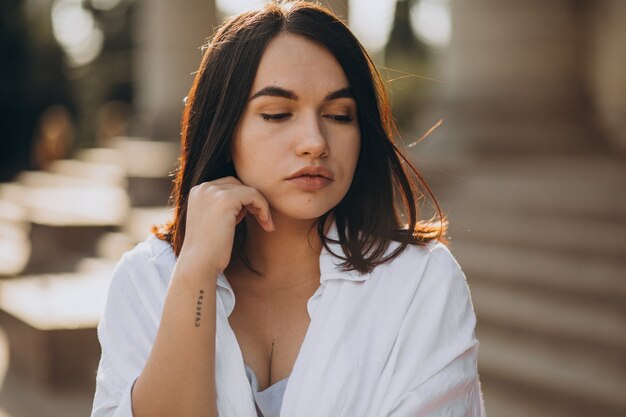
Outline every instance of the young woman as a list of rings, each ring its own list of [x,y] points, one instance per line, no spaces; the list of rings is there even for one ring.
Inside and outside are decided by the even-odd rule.
[[[477,341],[474,336],[475,318],[463,272],[439,239],[445,231],[443,221],[436,225],[418,220],[419,175],[392,143],[392,121],[381,80],[366,52],[343,23],[325,9],[311,3],[299,2],[269,6],[234,17],[217,32],[208,46],[186,104],[183,125],[180,167],[175,183],[175,218],[123,257],[116,268],[109,291],[106,310],[98,329],[102,351],[92,417],[220,416],[224,417],[385,416],[483,416],[482,401],[476,367]]]

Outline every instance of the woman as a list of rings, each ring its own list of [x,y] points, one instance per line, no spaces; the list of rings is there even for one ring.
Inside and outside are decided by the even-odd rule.
[[[128,253],[118,263],[110,288],[106,310],[98,329],[102,350],[92,416],[233,416],[476,416],[482,415],[482,403],[476,367],[475,319],[463,273],[443,244],[437,242],[444,232],[443,221],[436,225],[419,222],[417,209],[419,177],[391,142],[392,123],[381,80],[366,52],[342,22],[327,10],[309,3],[298,2],[280,6],[275,4],[234,17],[217,32],[209,44],[187,101],[183,123],[181,164],[175,183],[175,219]]]

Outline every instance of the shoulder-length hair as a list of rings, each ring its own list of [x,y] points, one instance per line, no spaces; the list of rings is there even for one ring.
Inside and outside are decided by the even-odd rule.
[[[172,198],[175,204],[174,221],[152,229],[158,237],[169,242],[178,257],[185,237],[186,215],[190,190],[197,184],[237,174],[229,156],[229,144],[246,105],[263,52],[270,41],[280,33],[286,32],[303,36],[324,46],[336,59],[345,73],[357,104],[357,114],[361,137],[361,149],[352,183],[342,201],[333,209],[321,216],[317,224],[317,232],[325,248],[342,260],[341,267],[345,270],[370,271],[376,266],[394,259],[410,244],[421,245],[445,235],[446,221],[432,193],[414,166],[392,141],[396,131],[382,79],[365,49],[342,21],[325,7],[302,1],[281,4],[269,3],[261,9],[240,14],[227,21],[214,35],[206,47],[201,64],[187,98],[182,123],[180,166],[175,176]],[[429,221],[420,220],[418,202],[428,194],[438,214]],[[245,227],[242,221],[236,228],[234,252],[253,270],[243,252]],[[325,220],[333,213],[339,240],[332,240],[324,235]],[[332,252],[328,243],[340,243],[345,256]],[[387,253],[392,240],[400,242],[394,250]]]

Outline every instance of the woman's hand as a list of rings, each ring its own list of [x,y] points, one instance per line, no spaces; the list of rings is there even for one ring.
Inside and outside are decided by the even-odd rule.
[[[202,277],[208,274],[217,274],[225,269],[230,261],[234,240],[235,226],[245,217],[246,213],[252,213],[263,229],[269,232],[274,230],[274,226],[267,201],[257,190],[244,184],[236,178],[229,176],[194,186],[191,190],[189,195],[186,220],[184,242],[177,262],[191,268]]]

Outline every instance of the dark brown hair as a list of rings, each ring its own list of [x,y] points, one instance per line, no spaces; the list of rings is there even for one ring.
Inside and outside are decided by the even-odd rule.
[[[317,224],[317,230],[323,244],[330,252],[329,242],[341,244],[345,257],[332,253],[343,261],[341,265],[344,270],[355,270],[364,273],[396,257],[410,244],[424,245],[430,240],[443,238],[446,228],[446,222],[432,193],[416,169],[392,141],[396,132],[383,82],[369,55],[343,22],[325,7],[302,1],[281,4],[269,3],[259,10],[240,14],[227,21],[215,34],[208,44],[186,102],[182,124],[180,165],[174,181],[173,195],[175,214],[174,221],[152,230],[158,237],[169,242],[178,257],[183,243],[189,194],[192,187],[201,183],[236,174],[229,156],[229,144],[246,104],[261,57],[267,44],[281,32],[301,35],[322,45],[335,57],[345,73],[357,104],[357,114],[361,137],[361,148],[352,183],[344,198],[335,208],[321,216]],[[427,193],[437,212],[436,221],[420,221],[418,203]],[[245,238],[245,225],[243,221],[236,228],[234,252],[246,261],[242,243]],[[328,239],[324,234],[325,219],[332,213],[335,219],[339,241]],[[401,242],[392,252],[386,254],[391,240]]]

